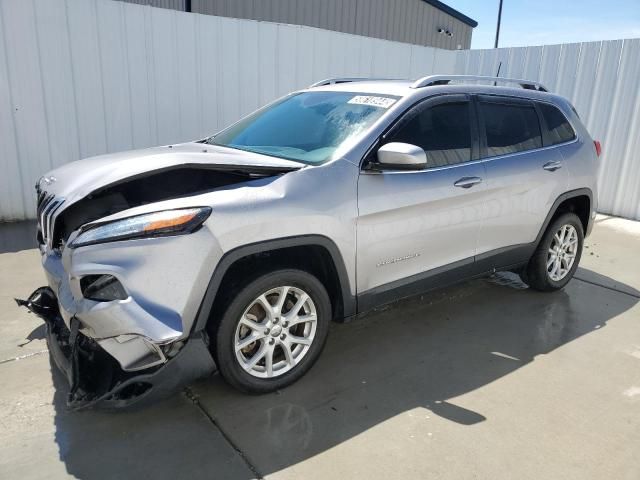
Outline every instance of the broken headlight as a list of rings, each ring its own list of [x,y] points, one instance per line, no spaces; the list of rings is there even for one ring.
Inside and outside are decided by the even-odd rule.
[[[72,248],[106,242],[138,238],[174,235],[190,233],[199,228],[212,212],[210,207],[192,208],[169,210],[134,216],[106,223],[93,224],[83,228],[80,233],[69,245]]]

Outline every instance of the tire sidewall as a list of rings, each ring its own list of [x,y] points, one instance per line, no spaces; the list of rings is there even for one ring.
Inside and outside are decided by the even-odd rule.
[[[214,348],[213,354],[220,372],[225,379],[235,387],[248,393],[265,393],[282,388],[296,381],[308,371],[317,359],[323,348],[327,338],[331,314],[331,306],[328,294],[320,281],[312,275],[300,270],[288,269],[273,272],[262,276],[251,282],[239,292],[226,309],[213,333],[212,341]],[[246,308],[258,297],[267,291],[282,286],[291,286],[299,288],[306,292],[311,298],[315,305],[317,317],[316,324],[316,331],[314,340],[303,359],[293,368],[280,376],[268,379],[254,377],[244,370],[239,364],[235,354],[234,344],[237,325]]]

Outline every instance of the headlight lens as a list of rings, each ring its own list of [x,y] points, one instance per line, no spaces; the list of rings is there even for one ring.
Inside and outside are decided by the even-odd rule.
[[[107,223],[90,226],[82,231],[69,246],[73,248],[99,243],[121,240],[147,237],[151,236],[155,237],[188,233],[192,232],[202,225],[211,213],[211,207],[198,207],[163,211],[139,215]]]

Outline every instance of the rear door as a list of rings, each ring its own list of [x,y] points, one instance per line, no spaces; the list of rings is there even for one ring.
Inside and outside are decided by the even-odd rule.
[[[485,95],[475,97],[478,112],[481,147],[481,155],[486,172],[487,200],[484,205],[484,222],[478,235],[477,255],[481,256],[519,246],[524,255],[528,255],[526,246],[535,240],[547,214],[557,197],[567,190],[568,176],[561,153],[557,148],[544,146],[543,137],[544,124],[534,103],[526,99]],[[524,259],[509,257],[513,263]]]

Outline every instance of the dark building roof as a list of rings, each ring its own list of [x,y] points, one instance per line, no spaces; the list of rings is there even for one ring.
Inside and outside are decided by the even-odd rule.
[[[422,0],[425,2],[435,7],[468,25],[474,28],[478,25],[478,22],[465,15],[449,6],[440,1],[436,0]]]

